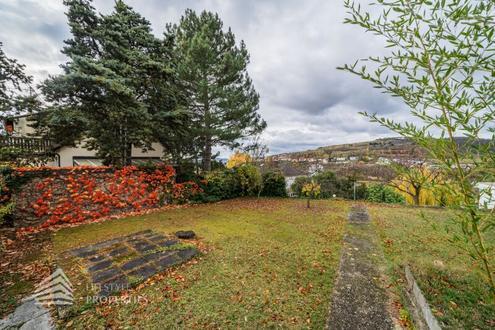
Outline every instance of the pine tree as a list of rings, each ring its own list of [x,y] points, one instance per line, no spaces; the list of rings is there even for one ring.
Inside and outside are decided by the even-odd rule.
[[[36,97],[33,93],[31,86],[32,81],[32,77],[24,73],[25,65],[21,64],[15,59],[7,57],[7,56],[2,49],[3,44],[0,41],[0,114],[5,117],[16,114],[25,110],[31,110],[36,101]]]
[[[45,96],[53,105],[40,119],[41,126],[48,127],[48,133],[66,143],[70,142],[74,143],[83,138],[87,147],[96,150],[99,157],[103,158],[106,163],[116,165],[128,165],[131,161],[131,146],[140,147],[147,151],[160,132],[167,129],[173,131],[175,127],[162,127],[161,124],[172,125],[177,118],[176,105],[170,85],[171,70],[167,61],[163,60],[164,47],[162,42],[152,34],[150,23],[122,1],[116,1],[114,11],[108,15],[98,15],[89,0],[69,0],[64,2],[68,9],[67,14],[72,35],[71,39],[66,41],[62,52],[70,58],[64,66],[64,74],[48,79],[44,84],[42,89]]]
[[[203,170],[207,171],[211,170],[212,150],[213,146],[227,146],[233,148],[238,146],[241,139],[258,134],[267,126],[257,111],[259,107],[259,96],[255,90],[247,71],[249,56],[245,44],[241,41],[240,46],[236,45],[235,37],[231,30],[223,31],[223,24],[217,14],[204,11],[199,16],[193,11],[188,9],[178,25],[169,25],[165,34],[165,39],[173,39],[174,60],[176,63],[179,82],[185,93],[187,107],[192,113],[190,128],[194,143],[200,149],[203,162]]]

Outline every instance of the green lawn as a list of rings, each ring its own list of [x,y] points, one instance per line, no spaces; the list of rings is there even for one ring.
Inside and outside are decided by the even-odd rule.
[[[239,199],[217,203],[184,207],[137,216],[63,229],[55,233],[39,235],[37,245],[30,241],[15,243],[7,253],[20,253],[10,259],[8,268],[0,269],[0,307],[4,315],[44,277],[50,272],[48,265],[55,263],[63,267],[75,288],[76,303],[61,323],[61,327],[90,328],[259,328],[273,327],[294,328],[322,328],[327,319],[333,284],[338,267],[340,252],[347,216],[351,202],[330,200],[312,202],[312,208],[307,210],[305,200],[289,199]],[[419,215],[422,209],[407,207],[368,204],[377,234],[377,244],[383,248],[385,258],[384,267],[392,285],[390,290],[397,314],[403,315],[399,304],[395,305],[404,286],[403,265],[409,264],[439,319],[450,328],[493,328],[495,324],[495,306],[473,261],[448,241],[448,236],[442,229],[447,222],[448,211],[424,208],[424,213],[441,230],[436,230]],[[113,304],[88,304],[85,297],[90,294],[87,270],[77,259],[68,256],[64,251],[146,229],[170,235],[179,230],[194,230],[199,236],[197,243],[203,254],[194,260],[159,275],[123,294],[130,297],[144,297],[147,301]]]
[[[79,328],[88,327],[92,328],[121,327],[195,328],[238,327],[250,328],[263,327],[307,327],[322,328],[327,317],[333,282],[338,266],[341,244],[348,204],[344,202],[319,201],[314,203],[310,210],[305,208],[305,201],[284,199],[243,199],[207,205],[201,205],[62,230],[55,234],[53,242],[55,254],[60,255],[67,249],[146,229],[169,234],[181,229],[192,229],[199,235],[202,248],[209,250],[194,262],[179,267],[172,272],[134,290],[130,294],[145,297],[149,303],[133,303],[93,307],[84,305],[84,271],[80,265],[60,258],[59,262],[68,270],[73,283],[76,282],[76,298],[80,297],[74,311],[75,316],[85,309],[85,313],[68,320],[69,324]]]
[[[432,307],[434,313],[439,320],[444,323],[445,328],[460,329],[487,329],[495,327],[495,304],[476,262],[465,252],[459,247],[454,246],[449,240],[457,229],[449,220],[450,212],[438,209],[426,209],[399,207],[391,207],[375,204],[369,204],[370,213],[374,219],[374,223],[380,237],[391,274],[402,285],[404,279],[403,268],[405,264],[409,264],[419,285]],[[489,243],[492,247],[495,243],[495,232],[491,232]],[[446,232],[447,227],[450,233]]]

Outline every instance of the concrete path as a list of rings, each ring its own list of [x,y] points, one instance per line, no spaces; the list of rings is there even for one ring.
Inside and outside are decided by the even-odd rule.
[[[327,329],[350,330],[373,329],[392,329],[396,328],[388,309],[388,298],[380,282],[380,273],[377,263],[380,257],[374,244],[374,232],[369,223],[369,215],[364,207],[353,207],[349,216],[350,225],[344,238],[344,243],[337,280],[334,289]]]

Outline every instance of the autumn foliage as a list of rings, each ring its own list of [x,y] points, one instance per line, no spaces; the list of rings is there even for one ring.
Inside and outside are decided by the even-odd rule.
[[[139,168],[135,166],[130,166],[119,169],[104,167],[76,167],[68,169],[51,169],[50,175],[34,178],[26,189],[22,189],[16,199],[18,212],[17,217],[22,217],[35,220],[31,221],[42,228],[65,223],[77,223],[89,220],[94,220],[114,214],[158,207],[171,203],[184,203],[201,190],[195,182],[175,183],[175,170],[170,166],[162,166],[154,168]],[[19,168],[14,172],[15,176],[22,177],[38,171],[47,172],[47,168]]]
[[[251,156],[249,154],[240,152],[235,152],[228,160],[226,166],[226,168],[230,169],[241,166],[242,165],[250,163],[252,160]]]

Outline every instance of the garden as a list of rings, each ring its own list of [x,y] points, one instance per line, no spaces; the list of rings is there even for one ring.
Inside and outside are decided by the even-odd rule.
[[[40,278],[48,274],[48,264],[55,262],[62,266],[75,288],[75,303],[73,311],[64,323],[79,328],[87,327],[94,328],[135,326],[144,327],[249,327],[255,324],[259,326],[321,326],[325,323],[333,278],[338,266],[341,238],[345,224],[345,204],[318,203],[318,208],[308,213],[303,204],[286,199],[247,198],[193,206],[182,206],[143,215],[66,228],[53,233],[42,234],[36,254],[25,253],[26,260],[16,260],[16,267],[21,267],[17,274],[12,267],[2,274],[2,314],[12,310],[11,299],[28,294],[37,282],[23,279],[24,267],[40,267]],[[147,229],[167,234],[183,229],[193,230],[199,235],[196,243],[202,255],[188,263],[154,277],[121,295],[139,295],[146,298],[146,303],[90,305],[86,303],[87,274],[77,261],[63,258],[65,250]],[[12,249],[21,242],[13,241]]]
[[[68,227],[27,236],[20,240],[2,240],[7,258],[0,274],[2,281],[1,310],[4,315],[12,310],[22,297],[28,294],[42,278],[49,274],[54,263],[62,266],[74,286],[75,303],[60,321],[60,325],[77,328],[174,327],[200,328],[223,327],[237,327],[241,328],[266,327],[322,328],[326,322],[339,262],[343,235],[348,229],[347,216],[351,203],[346,201],[326,200],[313,201],[311,209],[307,209],[304,201],[297,199],[247,197],[207,204],[180,205],[144,214]],[[404,292],[403,265],[410,264],[438,319],[448,328],[487,328],[493,326],[495,311],[488,292],[484,288],[482,273],[466,272],[476,264],[452,246],[447,235],[433,229],[432,225],[442,226],[447,223],[448,211],[433,209],[426,211],[426,219],[433,219],[433,224],[426,221],[421,214],[421,210],[404,206],[387,206],[383,204],[368,204],[385,258],[381,266],[386,270],[391,311],[405,328],[412,325]],[[67,250],[148,229],[165,234],[181,230],[193,230],[198,237],[190,242],[200,250],[200,255],[186,263],[162,272],[118,294],[129,303],[90,303],[86,297],[91,295],[87,270],[76,258],[66,256]]]

